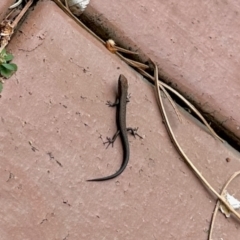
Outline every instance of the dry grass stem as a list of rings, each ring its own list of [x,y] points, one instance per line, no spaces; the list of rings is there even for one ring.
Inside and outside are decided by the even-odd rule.
[[[177,141],[173,132],[170,125],[164,106],[161,95],[160,91],[159,86],[161,83],[158,79],[158,70],[157,66],[153,63],[155,67],[154,72],[154,76],[156,93],[159,106],[166,128],[171,139],[178,152],[197,176],[213,194],[220,200],[231,213],[233,213],[238,220],[240,220],[240,216],[238,212],[235,211],[226,200],[225,198],[215,191],[215,190],[202,175],[191,161],[184,152],[181,147]]]
[[[163,82],[159,80],[158,81],[162,84],[159,86],[162,86],[167,89],[173,93],[179,98],[195,113],[201,120],[209,130],[213,136],[222,142],[224,142],[224,140],[218,136],[205,119],[199,111],[184,97],[178,92],[171,87],[166,84]],[[138,69],[140,73],[144,76],[148,78],[154,82],[154,77],[149,74],[143,70],[142,69]]]
[[[221,202],[218,199],[213,213],[213,215],[211,221],[209,233],[208,238],[208,240],[212,240],[212,234],[215,221],[217,213],[218,210]],[[236,172],[235,172],[225,184],[220,194],[221,194],[222,197],[224,192],[228,186],[234,179],[235,178],[239,175],[240,175],[240,171]]]

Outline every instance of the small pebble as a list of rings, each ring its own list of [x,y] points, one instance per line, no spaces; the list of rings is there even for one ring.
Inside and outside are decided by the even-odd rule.
[[[230,162],[232,160],[230,158],[226,158],[226,162]]]

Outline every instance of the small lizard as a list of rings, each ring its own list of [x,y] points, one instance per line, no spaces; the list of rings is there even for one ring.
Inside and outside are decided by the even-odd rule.
[[[88,181],[103,181],[112,179],[118,176],[123,172],[127,165],[129,160],[130,154],[129,144],[127,135],[127,131],[131,131],[131,132],[134,136],[137,135],[140,137],[142,137],[137,134],[136,133],[137,129],[127,128],[126,125],[126,105],[128,101],[127,94],[128,96],[128,82],[125,76],[121,74],[119,77],[118,82],[118,95],[116,100],[113,104],[109,102],[107,102],[108,105],[113,107],[114,106],[118,106],[116,120],[117,122],[118,130],[112,139],[108,138],[108,146],[113,143],[119,134],[120,134],[121,139],[123,148],[123,161],[121,166],[119,170],[115,173],[109,176],[103,177],[104,178],[99,178],[87,180]]]

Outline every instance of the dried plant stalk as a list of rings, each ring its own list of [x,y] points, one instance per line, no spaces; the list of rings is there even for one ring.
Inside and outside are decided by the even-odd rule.
[[[154,67],[155,67],[154,72],[154,76],[156,93],[159,106],[166,128],[170,138],[171,138],[172,142],[176,148],[178,152],[182,157],[197,176],[204,184],[225,206],[239,221],[240,219],[240,214],[233,209],[233,207],[227,202],[225,198],[215,191],[215,190],[202,175],[192,162],[186,155],[176,139],[171,127],[165,110],[160,91],[159,85],[161,85],[161,82],[159,82],[158,77],[158,70],[157,66],[153,63]]]
[[[220,205],[221,202],[218,200],[215,207],[211,221],[209,233],[208,238],[208,240],[212,240],[212,237],[213,229],[216,217],[218,209],[219,209]],[[235,178],[239,175],[240,175],[240,171],[236,172],[235,172],[226,183],[223,188],[220,194],[221,194],[222,197],[224,192],[228,186],[234,179]]]
[[[6,18],[1,22],[0,27],[0,53],[5,48],[11,39],[11,37],[13,34],[16,27],[18,23],[29,8],[32,5],[33,1],[34,0],[29,0],[25,6],[15,19],[13,22],[10,20],[9,20]]]

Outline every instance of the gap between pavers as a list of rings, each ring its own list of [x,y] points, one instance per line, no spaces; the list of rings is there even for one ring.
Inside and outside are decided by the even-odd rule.
[[[6,82],[0,101],[1,109],[1,122],[0,180],[2,191],[0,202],[2,218],[0,220],[1,229],[0,235],[2,240],[44,239],[140,239],[206,239],[212,212],[215,204],[215,198],[210,195],[176,152],[170,141],[161,118],[152,87],[140,76],[66,16],[53,2],[45,1],[38,3],[33,12],[29,14],[8,47],[14,55],[19,69],[13,77]],[[169,103],[165,101],[173,128],[182,147],[215,189],[219,191],[228,178],[240,167],[239,154],[229,146],[221,143],[209,135],[203,127],[183,110],[184,121],[180,125]],[[142,141],[129,136],[131,154],[129,163],[124,173],[114,180],[98,183],[91,183],[84,180],[94,177],[107,176],[118,169],[122,160],[122,149],[119,138],[113,147],[106,150],[100,137],[112,136],[116,130],[115,121],[116,110],[106,106],[107,99],[114,101],[117,89],[117,80],[120,73],[128,77],[131,100],[127,107],[127,126],[139,127],[139,132],[143,137]],[[239,235],[239,226],[231,217],[228,221],[219,212],[213,238],[225,237],[236,240]],[[239,178],[230,185],[229,192],[240,199]],[[226,162],[226,158],[230,158],[231,162]]]
[[[165,81],[170,82],[174,87],[180,91],[208,115],[209,121],[216,123],[218,127],[229,134],[234,141],[240,145],[240,112],[236,109],[240,109],[239,58],[238,53],[240,49],[239,39],[240,5],[234,1],[223,2],[217,2],[175,1],[162,1],[154,0],[150,2],[146,0],[142,0],[137,2],[124,0],[125,1],[103,1],[91,0],[90,4],[83,14],[82,19],[90,22],[90,24],[98,33],[102,33],[105,38],[112,38],[118,43],[128,48],[135,49],[140,55],[143,61],[148,60],[149,57],[153,60],[157,62],[160,69],[160,73]]]

